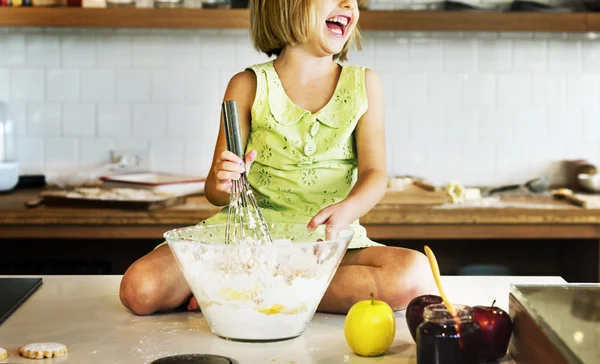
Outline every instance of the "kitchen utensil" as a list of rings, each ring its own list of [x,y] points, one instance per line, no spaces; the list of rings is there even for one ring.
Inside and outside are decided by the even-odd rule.
[[[561,199],[563,199],[575,205],[583,208],[587,208],[587,201],[584,200],[579,198],[574,194],[572,190],[565,188],[559,188],[561,189],[556,189],[552,191],[552,195],[556,198]]]
[[[541,193],[547,190],[549,186],[549,179],[544,176],[528,180],[524,185],[516,184],[503,186],[496,188],[494,188],[488,191],[488,195],[490,195],[501,192],[518,189],[522,187],[522,186],[526,188],[529,192],[536,193]]]
[[[291,339],[302,335],[315,312],[354,235],[354,231],[350,228],[330,225],[321,225],[313,231],[309,231],[304,223],[269,223],[268,227],[273,239],[273,244],[258,245],[226,244],[226,224],[200,225],[167,231],[164,236],[212,332],[217,336],[231,340],[259,342]]]
[[[266,223],[259,208],[251,187],[247,179],[246,171],[244,171],[238,180],[233,181],[230,197],[228,212],[226,231],[226,243],[265,244],[272,244],[272,240]],[[231,99],[222,103],[222,109],[227,148],[232,152],[244,160],[244,152],[242,145],[240,131],[240,123],[238,114],[237,103]]]
[[[450,301],[446,295],[441,282],[439,266],[436,258],[434,254],[430,248],[426,245],[424,248],[427,257],[429,261],[430,266],[435,282],[441,297],[446,307],[453,317],[456,316],[456,311]]]
[[[577,181],[579,185],[590,192],[600,192],[600,174],[595,173],[595,174],[580,173],[577,177]]]
[[[436,186],[426,182],[422,180],[417,179],[413,179],[412,182],[415,185],[427,191],[433,192],[436,191],[437,187]]]
[[[108,189],[93,187],[80,187],[71,189],[48,189],[41,192],[37,199],[25,202],[25,206],[29,208],[37,207],[42,205],[64,207],[101,208],[114,208],[132,210],[146,210],[163,209],[183,204],[187,201],[185,196],[179,196],[164,194],[160,194],[147,190],[142,190],[123,188]]]
[[[17,185],[19,178],[19,166],[16,153],[16,130],[14,120],[6,104],[0,102],[0,192],[6,192],[11,190]]]

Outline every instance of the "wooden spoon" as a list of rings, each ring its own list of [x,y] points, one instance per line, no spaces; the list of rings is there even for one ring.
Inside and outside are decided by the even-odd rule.
[[[441,282],[440,273],[439,267],[436,259],[434,254],[431,249],[427,246],[425,246],[424,249],[429,261],[430,265],[434,278],[434,279],[443,302],[450,313],[454,317],[458,316],[456,312],[450,301],[446,295]]]
[[[552,195],[556,198],[560,199],[564,199],[571,203],[575,205],[583,208],[587,208],[587,201],[582,199],[575,196],[572,190],[565,188],[559,188],[561,189],[556,189],[552,191]]]

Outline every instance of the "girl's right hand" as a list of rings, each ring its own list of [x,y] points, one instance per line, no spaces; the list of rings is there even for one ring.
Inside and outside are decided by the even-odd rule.
[[[253,150],[248,153],[245,158],[246,163],[244,168],[244,161],[232,152],[225,150],[220,155],[215,163],[214,174],[216,181],[215,189],[221,192],[230,193],[232,186],[232,181],[239,179],[245,168],[249,171],[250,166],[257,156],[257,152]]]

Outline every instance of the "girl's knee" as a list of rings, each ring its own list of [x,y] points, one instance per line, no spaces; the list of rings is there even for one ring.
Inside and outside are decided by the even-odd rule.
[[[161,283],[159,279],[160,275],[153,274],[154,270],[150,263],[143,260],[140,260],[131,265],[122,278],[120,289],[120,297],[122,304],[134,313],[138,315],[146,315],[154,313],[158,308],[161,295]]]

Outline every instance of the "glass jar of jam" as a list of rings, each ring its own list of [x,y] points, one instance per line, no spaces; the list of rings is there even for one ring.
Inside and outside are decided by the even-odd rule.
[[[474,322],[472,310],[469,306],[459,305],[453,305],[458,317],[453,317],[444,304],[433,304],[425,307],[423,315],[424,321],[417,327],[417,364],[478,364],[480,355],[481,339],[479,326]]]

